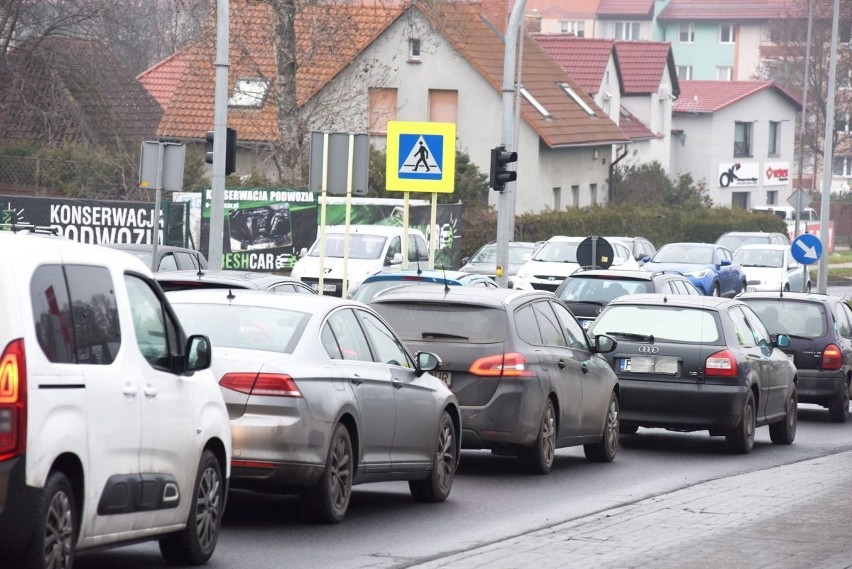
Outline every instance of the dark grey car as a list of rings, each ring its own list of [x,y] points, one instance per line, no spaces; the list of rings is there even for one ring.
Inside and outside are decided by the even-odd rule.
[[[619,377],[622,399],[621,432],[635,433],[638,427],[660,427],[678,431],[709,430],[711,436],[725,436],[732,452],[747,453],[753,449],[755,427],[769,424],[771,441],[780,444],[792,444],[797,423],[797,386],[796,369],[780,348],[789,345],[790,338],[781,334],[774,340],[753,310],[741,301],[716,297],[652,294],[619,296],[609,304],[589,330],[594,334],[606,334],[618,340],[617,349],[605,356]]]
[[[469,449],[491,449],[494,453],[518,456],[532,472],[543,474],[551,470],[556,448],[583,444],[587,458],[594,461],[609,462],[616,456],[618,435],[619,389],[615,375],[599,353],[612,349],[615,341],[602,336],[591,345],[578,322],[564,305],[549,292],[461,287],[419,286],[389,290],[373,299],[370,305],[384,317],[413,351],[427,350],[436,353],[444,362],[439,373],[459,400],[463,419],[462,447]]]
[[[291,293],[316,294],[315,290],[297,278],[267,273],[248,271],[224,270],[213,271],[209,270],[191,270],[187,271],[166,271],[155,274],[155,278],[165,292],[177,290],[224,289],[251,289]]]

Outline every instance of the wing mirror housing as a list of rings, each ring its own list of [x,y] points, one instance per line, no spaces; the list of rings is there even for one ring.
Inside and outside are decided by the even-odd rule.
[[[594,336],[593,344],[595,353],[609,353],[615,350],[617,346],[617,341],[610,336],[603,334],[599,334]]]
[[[206,369],[210,367],[212,358],[211,347],[211,343],[208,337],[204,335],[192,335],[187,340],[185,354],[184,369],[187,374]]]
[[[419,376],[426,372],[430,372],[439,368],[442,362],[439,356],[433,353],[423,351],[425,352],[418,352],[415,356],[416,363],[415,372]]]

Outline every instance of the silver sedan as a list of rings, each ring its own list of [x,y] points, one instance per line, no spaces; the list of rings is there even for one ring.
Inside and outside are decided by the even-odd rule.
[[[266,292],[224,289],[168,292],[172,306],[189,334],[203,330],[213,343],[212,369],[217,375],[229,411],[233,445],[231,487],[251,490],[299,494],[306,519],[331,524],[342,520],[347,510],[353,484],[406,479],[415,500],[437,502],[445,500],[451,491],[459,453],[460,414],[456,398],[443,382],[429,373],[441,365],[438,356],[425,351],[412,356],[388,325],[371,309],[360,303],[325,296],[270,294]]]

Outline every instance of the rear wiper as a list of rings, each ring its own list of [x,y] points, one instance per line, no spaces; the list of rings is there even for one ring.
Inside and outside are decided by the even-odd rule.
[[[437,332],[422,332],[422,338],[445,338],[450,339],[469,340],[469,337],[449,333]]]
[[[620,337],[651,342],[654,343],[654,336],[635,333],[623,332],[611,332],[609,331],[604,334]]]
[[[585,300],[571,299],[573,300],[561,299],[565,302],[581,304],[586,304],[598,306],[604,306],[604,301]]]
[[[807,340],[814,340],[814,338],[812,337],[805,336],[801,335],[786,333],[780,333],[786,335],[790,338],[802,339]]]

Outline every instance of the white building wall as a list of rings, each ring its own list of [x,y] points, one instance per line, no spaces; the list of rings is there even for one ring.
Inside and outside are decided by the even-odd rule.
[[[754,79],[759,69],[760,63],[761,26],[752,24],[739,24],[737,32],[735,59],[735,80],[750,80]]]

